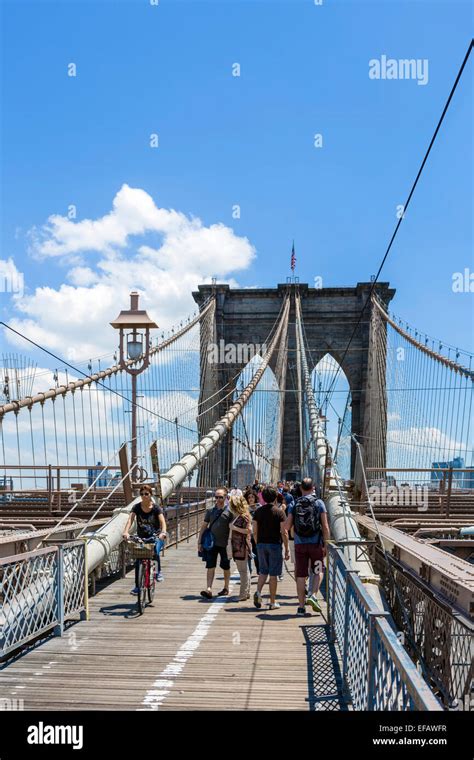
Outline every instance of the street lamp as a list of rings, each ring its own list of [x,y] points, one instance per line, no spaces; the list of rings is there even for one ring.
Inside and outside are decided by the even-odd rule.
[[[137,376],[145,370],[149,365],[150,338],[149,337],[150,329],[157,328],[157,324],[150,319],[145,311],[138,308],[139,294],[135,292],[130,292],[130,309],[121,311],[115,321],[111,322],[111,326],[120,331],[119,352],[120,350],[119,367],[131,375],[132,396],[131,425],[131,474],[132,482],[135,478],[137,463],[137,408],[136,404],[137,392]],[[124,343],[126,343],[126,356],[124,352]]]

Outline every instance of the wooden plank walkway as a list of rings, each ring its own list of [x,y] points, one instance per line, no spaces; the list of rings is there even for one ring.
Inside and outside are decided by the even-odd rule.
[[[3,698],[24,699],[24,710],[210,710],[215,709],[284,710],[348,710],[341,693],[341,665],[334,647],[328,643],[328,630],[323,617],[314,614],[309,618],[296,618],[295,584],[287,569],[279,590],[280,610],[255,609],[252,602],[237,602],[238,574],[233,565],[231,597],[205,600],[198,595],[205,581],[205,566],[196,555],[196,539],[168,550],[162,563],[165,582],[157,585],[155,600],[142,616],[137,616],[135,600],[129,593],[133,582],[133,574],[102,587],[90,601],[90,620],[69,626],[62,638],[51,637],[0,670],[0,693]],[[218,570],[214,590],[222,588],[222,573]],[[252,595],[256,584],[255,576],[252,580]]]

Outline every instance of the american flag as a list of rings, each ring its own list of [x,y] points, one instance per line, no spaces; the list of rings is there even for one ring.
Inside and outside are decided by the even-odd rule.
[[[292,272],[295,270],[296,260],[296,258],[294,246],[294,240],[293,243],[291,257],[291,262],[290,264]]]

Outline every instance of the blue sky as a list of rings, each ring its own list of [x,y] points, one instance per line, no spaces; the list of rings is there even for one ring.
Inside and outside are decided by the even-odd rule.
[[[204,227],[221,224],[232,229],[234,237],[247,239],[257,254],[253,257],[240,246],[236,268],[230,246],[222,277],[246,286],[274,286],[288,276],[291,244],[295,238],[298,277],[305,283],[321,275],[325,286],[352,286],[374,274],[396,223],[396,207],[405,200],[468,45],[472,18],[468,2],[322,2],[201,2],[161,1],[156,8],[146,0],[127,2],[16,2],[2,2],[3,67],[2,196],[2,259],[12,259],[25,278],[26,310],[8,294],[1,293],[1,315],[64,355],[84,326],[84,314],[68,316],[69,328],[58,327],[55,340],[50,315],[60,321],[75,297],[71,289],[61,301],[54,296],[64,283],[94,291],[104,261],[116,261],[117,252],[90,250],[42,257],[32,243],[31,228],[41,231],[51,214],[65,216],[70,203],[77,207],[77,222],[99,219],[110,212],[114,198],[124,184],[150,195],[157,207],[200,219]],[[472,64],[470,60],[382,276],[398,289],[393,310],[430,334],[466,349],[472,349],[472,292],[453,293],[452,275],[467,268],[473,272],[471,214],[472,196]],[[424,86],[412,80],[370,80],[368,60],[381,57],[429,59],[429,82]],[[162,324],[188,309],[190,285],[184,280],[181,293],[168,297],[166,290],[146,293],[146,304]],[[154,230],[128,237],[117,258],[123,263],[121,285],[140,264],[139,246],[160,247],[163,234]],[[104,327],[104,337],[96,344],[99,353],[111,337],[106,322],[111,307],[92,316]],[[212,276],[214,267],[205,261],[195,274]],[[149,134],[159,134],[159,148],[150,148]],[[323,134],[323,148],[314,148],[313,134]],[[66,76],[70,61],[77,65],[77,77]],[[231,217],[234,203],[241,205],[241,219]],[[232,64],[240,63],[241,77],[232,77]],[[183,268],[193,265],[191,253],[181,259]],[[95,348],[89,340],[78,359]],[[175,268],[168,276],[180,280]]]

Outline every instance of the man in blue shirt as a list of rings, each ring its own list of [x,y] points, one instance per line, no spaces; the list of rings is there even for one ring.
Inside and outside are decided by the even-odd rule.
[[[286,510],[288,513],[288,508],[294,504],[294,499],[292,495],[290,494],[288,485],[284,484],[282,489],[282,493],[286,503]]]
[[[329,540],[330,535],[326,508],[323,501],[314,496],[314,485],[311,478],[304,478],[301,484],[302,496],[292,505],[288,507],[288,516],[285,527],[288,532],[294,527],[295,559],[295,573],[299,605],[297,614],[305,617],[305,601],[317,612],[322,611],[316,597],[323,576],[324,560],[326,553],[324,543]],[[305,586],[310,567],[315,574],[312,594],[305,600]]]

